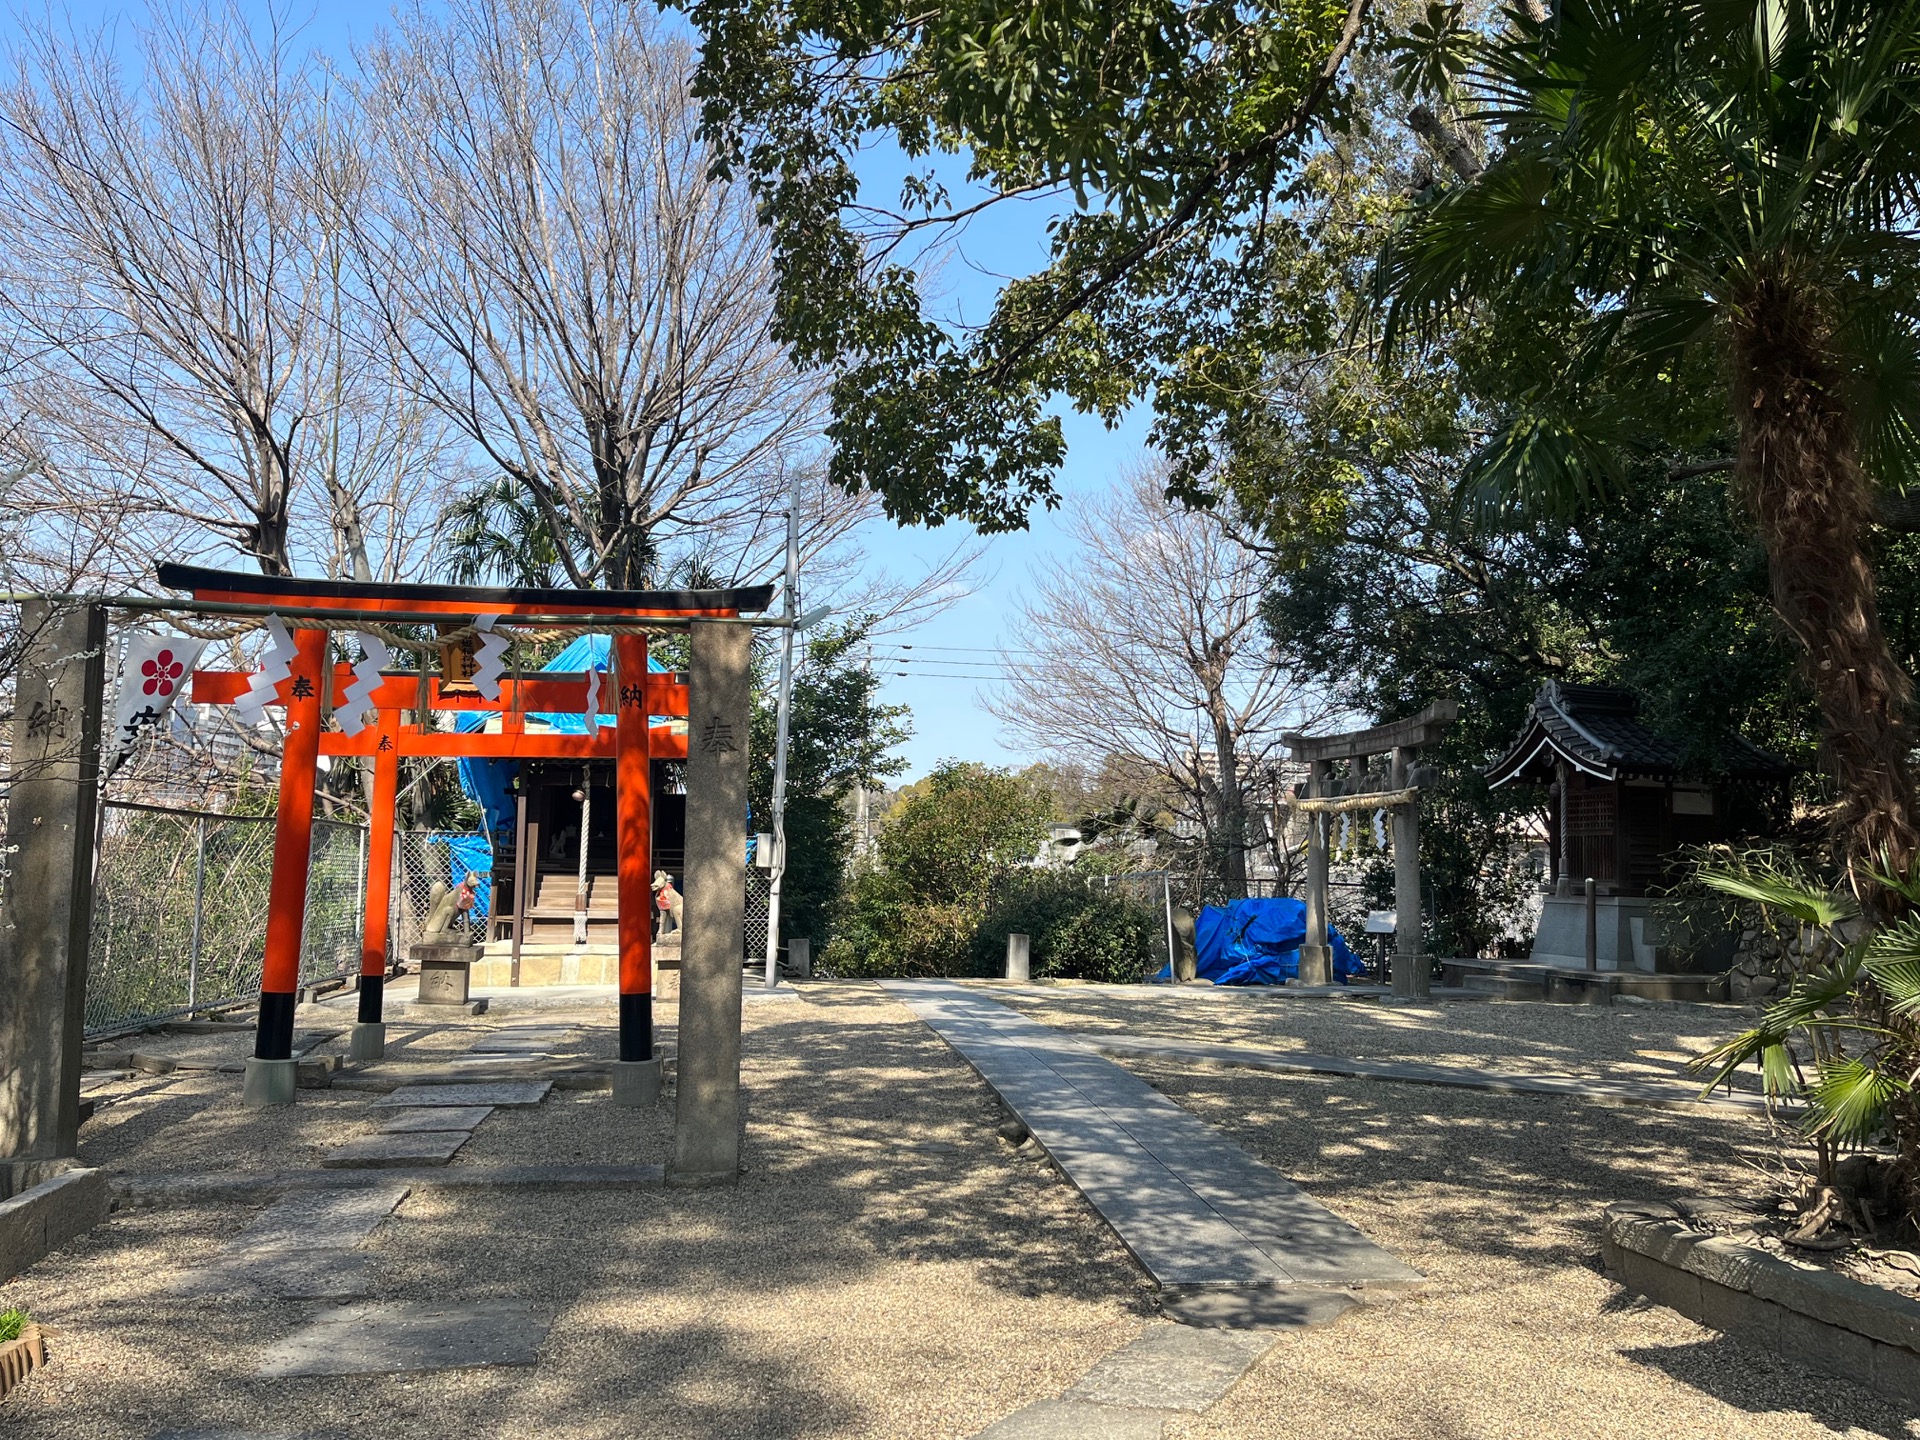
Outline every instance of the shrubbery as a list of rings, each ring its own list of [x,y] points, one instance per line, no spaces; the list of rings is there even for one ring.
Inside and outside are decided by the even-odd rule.
[[[913,977],[996,975],[1003,973],[1006,934],[1028,933],[1034,977],[1138,982],[1151,962],[1162,919],[1160,909],[1134,901],[1119,884],[1103,889],[1082,873],[1028,869],[1045,835],[1050,799],[1024,777],[976,764],[947,763],[902,800],[879,837],[872,867],[854,877],[834,937],[820,956],[821,971],[844,977]]]
[[[1066,978],[1115,983],[1140,982],[1154,956],[1154,942],[1162,922],[1160,911],[1140,903],[1120,887],[1100,888],[1074,872],[1038,870],[1010,877],[993,898],[971,937],[970,951],[975,975],[991,976],[1003,974],[1006,935],[1023,932],[1031,937],[1031,973],[1034,978]]]
[[[822,956],[822,968],[843,976],[938,976],[970,973],[972,943],[999,878],[1031,859],[1045,836],[1049,802],[1039,789],[1015,774],[978,764],[946,762],[898,804],[877,840],[873,867],[854,877],[836,936]]]

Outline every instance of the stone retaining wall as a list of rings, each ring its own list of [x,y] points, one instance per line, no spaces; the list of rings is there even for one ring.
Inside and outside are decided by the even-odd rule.
[[[1765,1251],[1691,1228],[1675,1207],[1657,1204],[1615,1204],[1606,1210],[1602,1249],[1608,1272],[1627,1286],[1703,1324],[1820,1371],[1852,1380],[1920,1411],[1920,1303],[1831,1271],[1801,1268]]]
[[[98,1169],[71,1169],[0,1202],[0,1280],[12,1278],[45,1255],[106,1218],[111,1204],[105,1171]]]

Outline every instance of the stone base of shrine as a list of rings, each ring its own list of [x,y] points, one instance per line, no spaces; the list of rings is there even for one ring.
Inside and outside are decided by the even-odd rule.
[[[587,946],[523,944],[520,955],[518,985],[522,987],[605,984],[618,984],[618,949],[612,944],[591,944]],[[472,965],[472,985],[484,989],[507,988],[515,985],[511,941],[490,941]],[[680,960],[680,946],[673,940],[653,944],[655,969],[678,969]]]
[[[1667,972],[1672,968],[1652,914],[1652,901],[1644,896],[1600,895],[1596,897],[1597,965],[1603,971]],[[1584,968],[1586,915],[1584,893],[1546,895],[1531,954],[1533,963]]]

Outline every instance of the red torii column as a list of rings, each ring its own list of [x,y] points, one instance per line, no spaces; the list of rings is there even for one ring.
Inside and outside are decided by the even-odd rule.
[[[660,1068],[653,1055],[651,939],[654,907],[651,885],[650,711],[646,636],[621,632],[614,637],[616,704],[615,762],[619,979],[619,1059],[613,1077],[614,1102],[625,1107],[652,1107],[660,1097]]]
[[[274,852],[255,1053],[245,1065],[243,1104],[252,1107],[293,1103],[295,1092],[295,1064],[291,1051],[296,996],[300,974],[310,855],[315,782],[320,742],[322,688],[328,684],[328,635],[324,629],[295,629],[295,652],[287,682],[286,725],[276,811]]]
[[[373,784],[370,809],[357,1023],[350,1037],[350,1055],[355,1060],[383,1058],[384,1054],[383,990],[387,970],[395,814],[399,758],[400,712],[384,708],[378,711],[378,739],[374,753]]]

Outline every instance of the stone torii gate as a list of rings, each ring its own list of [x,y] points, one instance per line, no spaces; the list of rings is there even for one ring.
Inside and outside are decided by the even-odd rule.
[[[1459,712],[1456,702],[1440,699],[1412,717],[1361,730],[1327,736],[1283,735],[1292,759],[1308,764],[1309,778],[1291,807],[1309,818],[1305,936],[1298,968],[1301,985],[1333,984],[1332,952],[1328,942],[1327,899],[1331,821],[1335,814],[1387,810],[1391,815],[1395,870],[1396,927],[1392,982],[1395,995],[1422,999],[1430,994],[1430,970],[1421,935],[1422,902],[1419,869],[1419,797],[1432,775],[1430,767],[1416,764],[1419,750],[1438,741]],[[1348,773],[1336,777],[1332,765],[1344,760]],[[1377,768],[1370,763],[1375,756],[1386,757],[1386,766]]]

